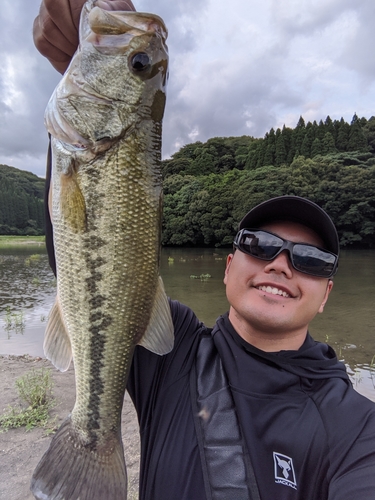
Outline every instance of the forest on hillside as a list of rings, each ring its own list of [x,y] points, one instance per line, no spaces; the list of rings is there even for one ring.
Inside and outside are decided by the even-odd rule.
[[[300,118],[295,128],[271,129],[262,140],[247,136],[209,139],[206,143],[197,142],[184,146],[169,159],[163,161],[164,189],[164,204],[163,245],[176,245],[219,246],[231,244],[238,223],[245,213],[257,204],[271,197],[281,195],[298,195],[307,197],[321,206],[327,211],[337,226],[342,246],[375,247],[375,118],[360,118],[355,114],[350,124],[342,120],[333,120],[328,116],[325,121],[305,123],[304,118]]]
[[[44,191],[44,180],[29,172],[21,170],[5,165],[0,165],[0,234],[5,235],[25,235],[34,236],[44,234],[44,205],[43,201]]]
[[[355,113],[350,124],[342,120],[331,120],[329,116],[323,121],[305,123],[302,116],[294,129],[287,127],[272,129],[261,140],[250,136],[213,138],[204,143],[200,142],[185,145],[169,159],[162,161],[164,192],[164,210],[162,244],[166,246],[178,245],[189,246],[227,246],[231,244],[239,222],[243,215],[255,205],[271,197],[281,195],[298,195],[307,197],[321,206],[330,214],[338,229],[341,247],[349,246],[375,248],[375,118],[359,118]],[[43,198],[44,180],[30,173],[0,164],[0,234],[44,234]]]

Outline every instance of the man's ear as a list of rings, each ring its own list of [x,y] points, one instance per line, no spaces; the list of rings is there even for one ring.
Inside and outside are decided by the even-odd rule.
[[[324,307],[328,299],[330,293],[333,287],[333,282],[332,280],[328,280],[327,286],[323,300],[321,305],[318,311],[319,313],[323,313]]]
[[[226,261],[226,265],[224,279],[223,281],[225,285],[227,282],[227,277],[232,260],[234,256],[234,254],[229,254],[227,257]]]

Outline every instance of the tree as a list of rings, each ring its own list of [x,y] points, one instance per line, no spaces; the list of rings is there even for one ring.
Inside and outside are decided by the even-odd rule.
[[[338,125],[337,132],[336,145],[335,143],[336,148],[340,151],[347,151],[348,140],[349,140],[350,125],[343,120],[343,118],[342,117]]]
[[[285,163],[286,163],[287,157],[287,151],[285,143],[285,134],[282,133],[279,128],[278,128],[276,132],[275,151],[275,158],[274,165],[279,166]]]
[[[306,157],[308,159],[311,155],[311,149],[314,138],[315,137],[314,128],[310,121],[308,123],[305,129],[305,133],[299,150],[301,155]]]
[[[324,129],[326,134],[327,132],[331,134],[334,140],[336,139],[336,130],[333,122],[329,115],[328,114],[324,122]]]
[[[362,130],[360,122],[357,117],[355,120],[354,117],[350,126],[347,148],[348,151],[356,151],[367,150],[367,140]]]
[[[367,143],[369,150],[372,154],[375,154],[375,117],[373,116],[368,120],[366,120],[366,123],[361,123],[363,133],[364,133],[367,139]]]
[[[323,151],[322,144],[319,138],[317,136],[312,143],[311,148],[311,158],[313,158],[318,155],[323,154]]]
[[[337,152],[337,150],[335,146],[335,142],[331,132],[326,132],[323,139],[321,146],[321,154],[328,154]]]
[[[273,128],[271,128],[269,133],[266,134],[265,138],[265,142],[266,146],[264,151],[263,164],[266,165],[272,165],[275,163],[276,141],[276,137],[275,132]]]
[[[292,131],[290,148],[288,152],[287,161],[290,164],[296,156],[300,155],[302,144],[306,133],[305,126],[305,121],[301,115],[298,122],[294,130]]]

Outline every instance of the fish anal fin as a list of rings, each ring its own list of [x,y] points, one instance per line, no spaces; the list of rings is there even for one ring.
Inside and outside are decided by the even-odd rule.
[[[63,319],[59,301],[57,297],[56,300],[50,312],[45,334],[44,343],[44,351],[46,358],[50,360],[56,368],[62,371],[66,371],[69,367],[72,357],[72,351],[70,339]]]
[[[69,416],[63,423],[54,436],[48,449],[38,464],[33,474],[31,484],[31,490],[37,500],[90,500],[125,499],[127,494],[127,477],[121,435],[113,435],[110,444],[106,443],[102,451],[96,440],[91,443],[83,443],[78,432],[77,433]]]
[[[169,353],[172,349],[174,344],[174,327],[171,315],[170,307],[167,296],[165,292],[163,282],[161,277],[159,277],[159,283],[149,323],[145,333],[141,340],[139,342],[140,345],[157,354],[162,355]]]

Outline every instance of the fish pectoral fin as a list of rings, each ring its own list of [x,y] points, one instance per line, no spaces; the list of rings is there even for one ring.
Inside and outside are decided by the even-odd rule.
[[[167,354],[172,350],[174,343],[174,327],[172,319],[170,307],[167,296],[165,292],[163,282],[161,277],[159,277],[159,284],[154,303],[149,323],[145,333],[138,344],[153,352],[160,355]]]
[[[44,341],[44,351],[46,358],[50,360],[56,368],[61,371],[65,371],[68,369],[72,359],[72,351],[70,339],[63,319],[59,301],[57,297],[50,313],[46,329]]]
[[[78,233],[83,233],[86,229],[86,221],[87,217],[85,200],[77,180],[77,176],[75,172],[66,175],[61,173],[60,180],[61,189],[60,198],[60,206],[61,212],[65,220],[73,232]]]

